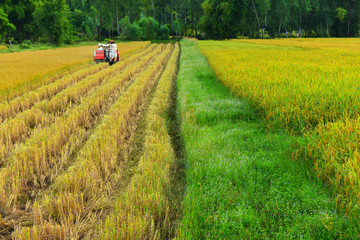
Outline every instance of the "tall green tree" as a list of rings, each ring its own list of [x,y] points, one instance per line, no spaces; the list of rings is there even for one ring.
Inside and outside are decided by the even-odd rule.
[[[36,9],[34,13],[34,17],[38,25],[43,31],[44,36],[47,37],[49,41],[58,45],[62,44],[68,38],[71,33],[71,25],[68,19],[69,11],[69,7],[66,2],[66,0],[44,0],[37,3]]]
[[[267,28],[268,22],[268,16],[270,8],[270,1],[268,0],[249,0],[247,3],[249,11],[248,10],[248,15],[247,20],[251,19],[252,24],[249,25],[250,29],[251,33],[252,31],[251,29],[252,25],[256,25],[257,36],[261,37],[260,30],[263,28]]]
[[[143,30],[144,36],[144,40],[152,40],[156,38],[158,34],[159,29],[159,25],[157,21],[153,18],[151,17],[147,17],[143,15],[139,21],[139,25]]]
[[[342,3],[343,7],[347,10],[347,13],[345,19],[345,27],[342,28],[346,31],[342,35],[349,36],[353,36],[358,33],[359,29],[359,17],[360,5],[359,0],[346,0],[342,1]]]
[[[245,25],[246,13],[246,6],[244,2],[240,0],[206,0],[202,5],[204,11],[204,15],[200,21],[200,27],[210,38],[219,39],[234,38],[241,31],[241,27]]]
[[[285,32],[287,33],[287,30],[291,21],[292,16],[291,15],[291,0],[275,0],[271,2],[270,8],[269,21],[271,32],[273,36],[277,35],[280,36],[280,33]]]
[[[112,38],[121,35],[123,31],[122,26],[130,26],[134,21],[138,24],[142,16],[150,17],[161,26],[167,26],[171,31],[172,36],[178,35],[202,37],[206,34],[207,37],[216,39],[231,38],[240,35],[246,35],[250,37],[278,36],[283,37],[311,37],[327,36],[350,37],[359,36],[360,10],[360,0],[354,0],[202,0],[0,0],[2,24],[1,30],[3,37],[14,37],[19,43],[26,39],[36,40],[40,37],[49,41],[59,44],[64,41],[69,42],[75,40]],[[134,24],[131,31],[137,33],[141,27],[141,38],[154,38],[155,34],[145,34],[153,30]],[[120,21],[128,15],[128,25]],[[5,24],[4,18],[13,25]],[[151,29],[153,25],[144,23]],[[146,37],[142,36],[144,32]]]
[[[303,28],[303,24],[304,20],[310,11],[312,10],[313,4],[315,4],[316,0],[298,0],[296,4],[298,15],[299,16],[298,21],[299,37],[302,37]]]
[[[33,33],[36,29],[34,23],[33,15],[32,14],[35,8],[35,0],[0,0],[0,6],[8,16],[9,21],[16,27],[16,31],[11,34],[16,40],[21,41],[25,39],[30,39]]]
[[[13,24],[9,22],[8,17],[8,16],[1,7],[0,10],[0,40],[3,38],[1,37],[5,35],[10,31],[15,31],[16,29],[16,28]]]

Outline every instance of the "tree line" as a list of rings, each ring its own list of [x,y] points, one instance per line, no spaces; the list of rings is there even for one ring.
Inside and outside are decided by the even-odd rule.
[[[21,42],[25,40],[51,42],[57,45],[85,40],[100,40],[106,38],[117,38],[132,40],[148,40],[173,36],[188,36],[202,38],[220,39],[241,37],[260,38],[287,37],[359,37],[360,12],[360,0],[354,0],[196,0],[1,0],[0,5],[0,41],[6,42],[10,41]]]
[[[231,38],[241,36],[248,36],[252,38],[283,37],[359,37],[360,11],[360,0],[224,0],[205,0],[202,5],[204,14],[199,24],[200,28],[211,38]]]
[[[148,40],[158,38],[166,38],[170,35],[181,35],[185,32],[189,32],[189,35],[196,35],[196,27],[202,13],[201,5],[202,1],[196,0],[186,0],[182,1],[176,0],[0,0],[0,41],[7,41],[12,40],[16,42],[21,42],[25,40],[40,41],[48,41],[56,44],[69,43],[76,41],[87,40],[97,40],[108,38],[120,37],[131,40]]]

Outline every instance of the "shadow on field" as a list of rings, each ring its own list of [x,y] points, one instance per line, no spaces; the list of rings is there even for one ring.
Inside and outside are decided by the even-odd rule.
[[[169,112],[168,127],[172,145],[174,150],[175,156],[175,164],[170,171],[172,187],[169,192],[168,196],[169,200],[173,205],[171,219],[173,229],[172,233],[176,234],[176,232],[179,227],[179,222],[181,221],[183,208],[182,207],[184,196],[186,188],[186,164],[185,157],[184,144],[181,135],[181,120],[177,110],[177,105],[178,91],[177,87],[176,80],[174,80],[172,88],[171,99],[171,106]],[[173,236],[169,236],[168,240],[172,238],[176,235]]]

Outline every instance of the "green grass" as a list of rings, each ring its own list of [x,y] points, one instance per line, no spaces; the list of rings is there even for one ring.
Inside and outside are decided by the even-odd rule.
[[[181,133],[185,148],[187,189],[184,202],[183,219],[180,224],[179,239],[358,239],[359,224],[347,218],[336,209],[335,200],[321,183],[314,182],[310,168],[299,162],[294,162],[291,158],[291,153],[302,142],[299,137],[287,135],[281,132],[267,132],[264,120],[257,116],[247,100],[234,97],[217,81],[213,71],[199,51],[195,43],[188,40],[181,41],[182,50],[179,75],[177,84],[178,92],[178,101],[177,106],[181,121]]]

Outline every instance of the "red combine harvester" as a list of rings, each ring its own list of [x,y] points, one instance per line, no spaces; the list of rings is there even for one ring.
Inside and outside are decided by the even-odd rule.
[[[116,41],[109,41],[108,44],[103,44],[99,43],[98,45],[98,49],[94,51],[94,60],[96,63],[107,62],[111,65],[119,61],[119,55],[117,47],[117,44],[114,42]]]

